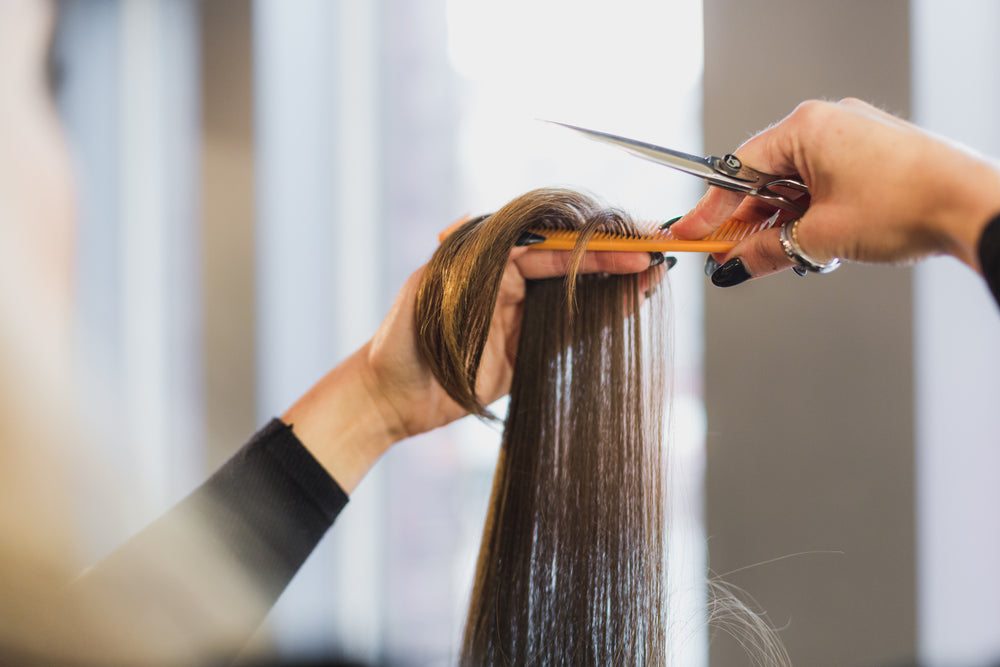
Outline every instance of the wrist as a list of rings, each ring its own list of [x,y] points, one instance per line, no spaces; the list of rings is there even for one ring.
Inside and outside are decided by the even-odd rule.
[[[966,156],[970,163],[951,172],[959,177],[959,182],[952,185],[948,205],[941,207],[938,219],[938,227],[944,236],[946,244],[945,251],[981,274],[978,251],[979,242],[984,229],[989,222],[1000,213],[1000,167],[974,156]]]
[[[351,493],[370,468],[392,445],[403,437],[402,431],[392,420],[392,414],[381,405],[374,387],[374,379],[367,361],[367,344],[333,369],[296,402],[282,417],[303,444],[346,493]]]

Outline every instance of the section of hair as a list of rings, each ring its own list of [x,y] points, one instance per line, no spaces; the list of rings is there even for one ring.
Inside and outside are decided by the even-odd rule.
[[[745,651],[755,667],[786,667],[792,665],[791,660],[784,646],[762,611],[756,611],[743,599],[753,599],[744,591],[723,581],[716,576],[708,581],[709,593],[709,623],[715,629],[732,637]]]
[[[418,291],[416,304],[418,336],[422,354],[441,384],[457,402],[472,413],[485,417],[491,417],[475,394],[475,378],[489,332],[492,315],[510,250],[523,232],[530,228],[581,229],[580,247],[598,229],[623,230],[629,227],[622,212],[600,208],[593,200],[571,191],[555,189],[535,190],[512,201],[494,215],[474,220],[453,232],[435,252]],[[574,296],[574,277],[582,252],[578,252],[567,277],[565,294],[571,307]]]
[[[572,270],[566,280],[529,281],[506,426],[479,558],[461,654],[462,664],[663,664],[667,661],[665,586],[663,456],[661,441],[664,373],[660,370],[662,317],[656,311],[662,289],[640,308],[640,275],[575,275]],[[602,208],[581,194],[559,190],[538,190],[519,197],[482,223],[467,225],[445,240],[430,263],[419,292],[417,314],[422,349],[438,380],[455,400],[476,414],[488,414],[475,394],[476,373],[510,248],[526,228],[570,228],[584,231],[576,258],[578,262],[589,232],[630,230],[633,226],[622,213]]]

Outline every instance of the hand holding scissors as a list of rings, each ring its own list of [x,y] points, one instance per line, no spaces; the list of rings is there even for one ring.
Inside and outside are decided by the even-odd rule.
[[[731,286],[790,267],[821,272],[836,269],[837,258],[861,262],[906,263],[931,254],[951,254],[979,271],[975,248],[986,221],[1000,209],[1000,172],[994,164],[942,141],[911,124],[855,99],[838,103],[806,102],[781,122],[747,141],[733,156],[701,158],[610,135],[574,128],[599,141],[616,144],[632,153],[704,178],[712,187],[694,209],[669,228],[677,238],[700,239],[713,232],[732,217],[756,224],[779,213],[774,222],[715,257],[721,265],[712,275],[715,285]]]
[[[809,189],[797,175],[779,176],[762,172],[747,166],[735,155],[701,157],[632,139],[556,122],[563,127],[577,131],[592,139],[615,146],[641,158],[703,178],[708,184],[724,191],[740,200],[749,196],[757,207],[768,211],[768,216],[759,222],[746,216],[739,218],[740,226],[746,230],[739,238],[756,233],[755,224],[761,229],[771,230],[779,223],[779,238],[783,251],[794,264],[793,269],[798,275],[805,275],[810,271],[825,274],[836,269],[840,263],[836,258],[823,262],[812,259],[797,243],[797,222],[805,213],[809,203]],[[708,265],[714,271],[720,266],[711,259]]]
[[[810,205],[794,227],[796,245],[815,261],[825,262],[835,258],[869,263],[906,264],[930,255],[950,254],[980,272],[976,249],[980,235],[987,221],[1000,210],[1000,170],[997,165],[934,136],[909,123],[858,100],[848,99],[838,103],[805,102],[778,124],[756,135],[737,150],[740,161],[771,173],[798,175],[810,191]],[[781,233],[791,225],[761,231],[717,258],[722,265],[712,276],[718,286],[730,286],[795,265],[782,244]],[[695,208],[670,228],[679,238],[700,238],[734,215],[753,220],[771,213],[739,194],[712,187]]]

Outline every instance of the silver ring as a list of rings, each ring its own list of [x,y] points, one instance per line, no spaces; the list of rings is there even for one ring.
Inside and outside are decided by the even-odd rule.
[[[817,261],[804,252],[798,243],[797,236],[797,228],[800,218],[796,218],[783,223],[780,229],[780,242],[784,252],[797,266],[810,272],[823,274],[832,272],[840,266],[840,258],[834,258],[825,263]]]

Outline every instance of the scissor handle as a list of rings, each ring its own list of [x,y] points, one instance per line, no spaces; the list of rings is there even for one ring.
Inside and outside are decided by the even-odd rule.
[[[800,216],[806,212],[806,207],[794,200],[773,190],[775,186],[784,188],[808,195],[809,191],[808,187],[800,181],[788,178],[776,178],[757,188],[750,194],[756,198],[763,200],[779,208]]]

